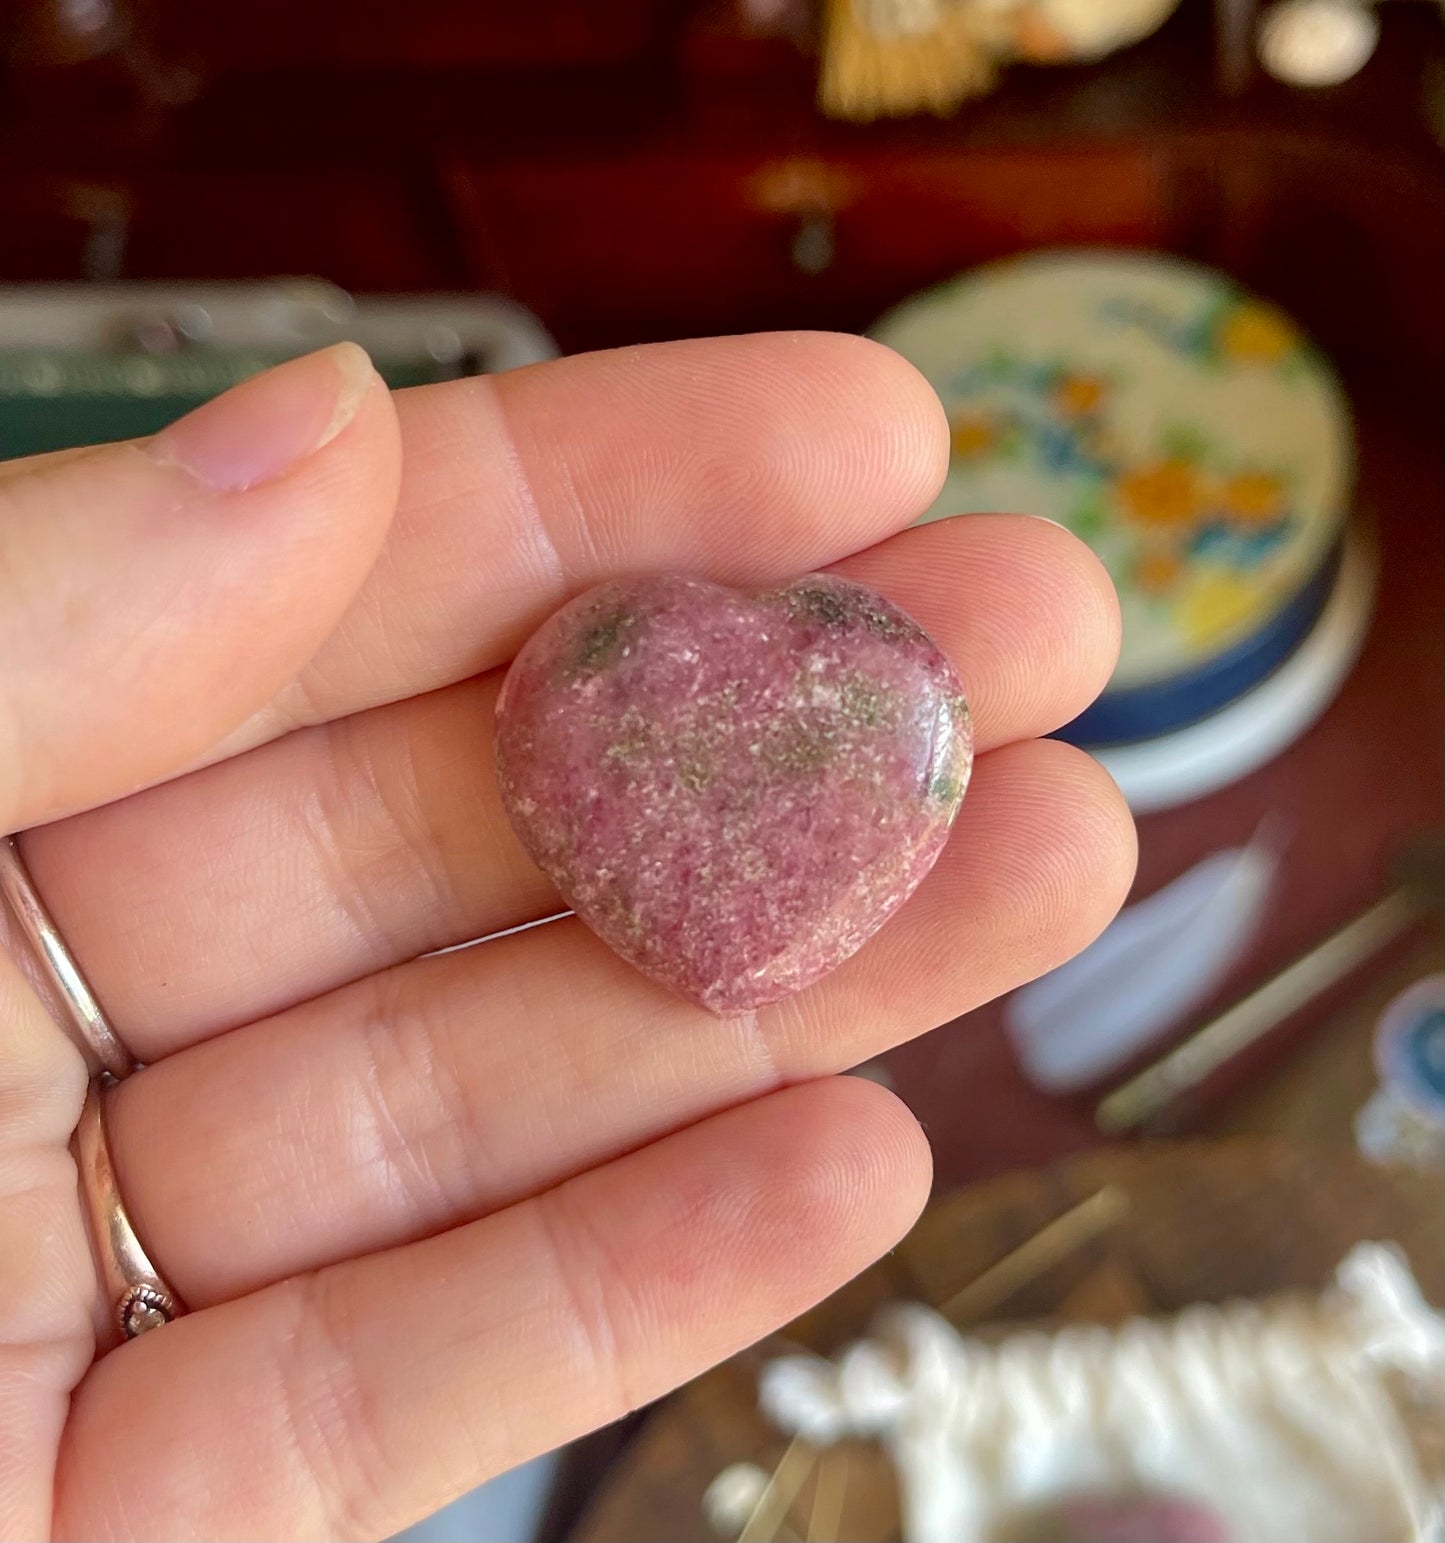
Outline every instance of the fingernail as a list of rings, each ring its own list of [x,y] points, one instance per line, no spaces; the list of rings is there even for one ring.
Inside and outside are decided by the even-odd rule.
[[[240,491],[276,479],[331,441],[351,422],[376,376],[367,353],[356,344],[345,341],[251,377],[167,427],[145,446],[149,454],[164,463],[180,466],[206,486],[218,492]]]

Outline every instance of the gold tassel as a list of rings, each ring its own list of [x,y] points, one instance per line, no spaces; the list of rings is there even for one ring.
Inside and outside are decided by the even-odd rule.
[[[928,111],[942,118],[951,114],[966,100],[985,93],[995,81],[994,61],[971,5],[950,0],[931,5],[915,0],[871,0],[864,15],[863,0],[826,0],[823,58],[819,84],[819,107],[829,117],[861,122]]]

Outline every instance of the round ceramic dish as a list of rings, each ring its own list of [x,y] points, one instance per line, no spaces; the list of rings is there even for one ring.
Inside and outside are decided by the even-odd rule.
[[[1378,1161],[1394,1165],[1413,1164],[1434,1174],[1445,1154],[1445,975],[1435,975],[1414,983],[1390,1002],[1377,1025],[1374,1057],[1380,1086],[1355,1117],[1356,1138],[1363,1152]]]
[[[1378,1024],[1375,1048],[1376,1067],[1381,1085],[1435,1129],[1445,1131],[1445,975],[1435,975],[1417,983],[1394,998]]]
[[[937,390],[950,417],[953,453],[945,488],[924,519],[965,512],[1018,510],[1054,519],[1088,542],[1106,565],[1120,594],[1125,638],[1117,672],[1099,702],[1062,733],[1094,751],[1156,746],[1194,725],[1202,730],[1287,665],[1313,639],[1334,596],[1368,597],[1369,583],[1344,578],[1344,529],[1351,493],[1353,454],[1349,410],[1328,363],[1283,313],[1213,271],[1159,256],[1103,252],[1041,253],[989,267],[908,301],[882,320],[872,334],[916,364]],[[1295,734],[1324,704],[1293,712]],[[1335,655],[1352,658],[1362,627],[1347,649],[1338,637]]]

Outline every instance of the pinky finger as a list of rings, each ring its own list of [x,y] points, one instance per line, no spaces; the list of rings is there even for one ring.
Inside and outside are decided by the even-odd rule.
[[[719,1115],[503,1212],[437,1237],[274,1285],[130,1343],[100,1362],[76,1394],[57,1491],[56,1535],[97,1539],[121,1537],[380,1538],[392,1533],[495,1474],[649,1401],[781,1325],[878,1257],[909,1228],[926,1196],[931,1168],[924,1137],[902,1104],[859,1079],[803,1084]]]

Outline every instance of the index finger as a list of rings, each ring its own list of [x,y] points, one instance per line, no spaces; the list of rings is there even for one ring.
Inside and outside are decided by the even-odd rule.
[[[230,753],[299,727],[428,691],[504,663],[532,630],[569,596],[610,576],[681,568],[730,582],[763,582],[827,564],[906,525],[935,497],[948,461],[946,423],[932,388],[900,357],[863,338],[831,334],[772,334],[656,345],[573,357],[505,374],[413,389],[396,396],[404,443],[403,484],[388,543],[354,606],[302,676],[225,744]]]

